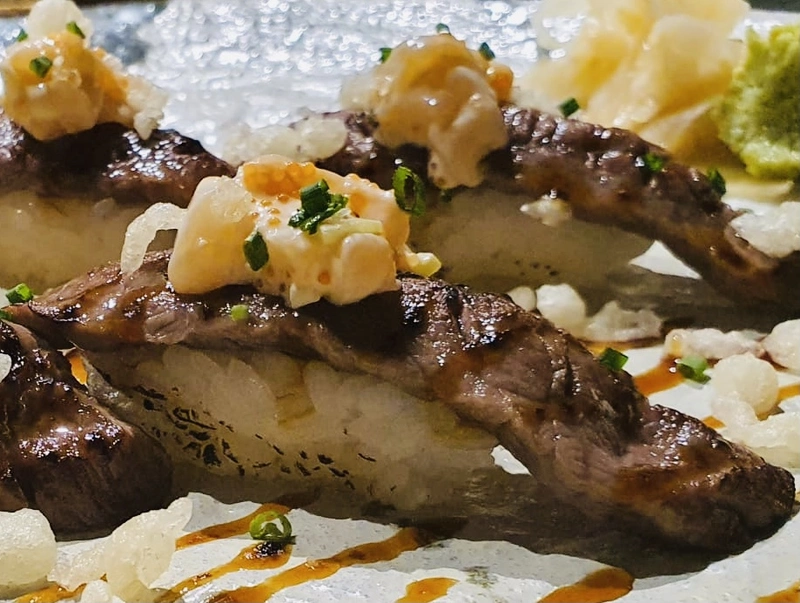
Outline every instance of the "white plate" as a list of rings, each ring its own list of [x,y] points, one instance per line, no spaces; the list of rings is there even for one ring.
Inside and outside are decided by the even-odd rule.
[[[133,68],[171,93],[165,125],[202,140],[211,150],[219,152],[223,146],[220,132],[244,119],[253,127],[293,120],[306,110],[334,110],[341,79],[374,63],[382,46],[391,46],[410,37],[431,32],[440,21],[475,44],[487,39],[498,56],[521,72],[537,55],[528,20],[537,3],[517,1],[422,3],[413,1],[269,0],[218,3],[211,0],[174,0],[139,33],[148,46],[144,48],[138,39],[123,41],[121,47],[144,50],[144,58]],[[505,542],[447,540],[404,554],[393,560],[344,568],[323,580],[313,580],[278,592],[270,601],[396,601],[405,595],[407,585],[427,577],[451,578],[456,581],[441,601],[535,601],[559,586],[571,584],[603,566],[597,562],[563,555],[541,555]],[[633,591],[619,600],[673,603],[681,601],[751,601],[800,581],[800,517],[795,517],[771,538],[745,552],[685,574],[663,575],[656,571],[634,583]],[[363,521],[333,520],[294,510],[289,514],[299,538],[291,560],[283,568],[261,572],[237,572],[186,594],[185,601],[207,601],[214,591],[255,583],[310,559],[324,559],[348,547],[391,537],[397,528]],[[156,584],[165,588],[227,561],[251,542],[233,538],[179,550],[169,571]],[[222,504],[204,495],[192,495],[196,508],[189,530],[248,514],[256,503]],[[709,416],[708,390],[685,385],[653,396],[652,401],[672,406],[700,418]],[[112,15],[97,8],[122,35],[134,36],[131,30],[152,19],[135,6]],[[659,349],[631,350],[630,371],[639,373],[658,363]],[[658,247],[642,261],[650,268],[681,274],[681,268]],[[791,15],[757,12],[752,19],[761,26],[795,17]],[[63,545],[65,554],[86,545]]]

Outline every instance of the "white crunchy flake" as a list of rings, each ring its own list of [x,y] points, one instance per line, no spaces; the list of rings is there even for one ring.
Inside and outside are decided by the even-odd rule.
[[[527,286],[519,286],[507,292],[508,296],[519,306],[528,311],[535,310],[537,303],[536,292],[531,288]]]
[[[760,414],[768,412],[777,404],[779,387],[778,380],[778,374],[769,362],[757,358],[750,354],[742,354],[728,357],[719,361],[714,369],[711,384],[717,393],[722,397],[736,396],[751,406],[756,413]]]
[[[731,221],[731,225],[739,236],[746,240],[755,248],[772,257],[781,258],[788,256],[792,252],[800,250],[800,202],[784,202],[777,207],[759,214],[745,213]]]
[[[644,309],[636,311],[623,309],[616,300],[607,303],[599,312],[590,318],[584,329],[582,336],[586,339],[593,341],[619,342],[650,338],[660,336],[662,323],[661,319],[651,310]]]
[[[536,201],[524,204],[519,208],[522,212],[545,225],[554,227],[559,225],[572,218],[571,210],[568,204],[562,200],[546,197]]]
[[[537,308],[544,317],[557,326],[577,336],[582,335],[586,320],[586,307],[584,301],[574,288],[566,284],[559,285],[543,285],[536,290]]]
[[[0,512],[0,589],[11,588],[28,585],[44,578],[54,565],[56,560],[56,544],[54,535],[47,520],[40,511],[29,509],[23,509],[15,512]]]
[[[800,319],[796,319],[781,323],[775,326],[771,333],[763,340],[763,345],[772,360],[778,364],[795,372],[800,372]]]
[[[704,329],[677,329],[670,331],[665,340],[664,351],[666,355],[677,357],[696,355],[709,359],[720,359],[735,355],[748,353],[759,358],[764,355],[763,346],[750,334],[739,331],[723,332],[717,329],[706,328]]]

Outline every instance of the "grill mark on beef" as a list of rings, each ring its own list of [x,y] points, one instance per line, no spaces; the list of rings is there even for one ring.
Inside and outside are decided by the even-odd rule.
[[[650,403],[635,390],[630,375],[603,367],[579,342],[533,313],[525,312],[504,296],[475,293],[466,288],[411,276],[399,277],[400,291],[376,295],[359,303],[339,307],[323,302],[295,310],[286,307],[280,298],[259,294],[244,287],[229,287],[201,296],[175,295],[166,281],[167,252],[148,254],[141,269],[124,279],[114,264],[74,280],[27,305],[9,308],[16,321],[97,352],[124,353],[127,346],[152,346],[166,342],[211,349],[275,349],[309,358],[321,358],[337,369],[368,373],[388,381],[412,394],[446,404],[464,420],[494,434],[555,496],[595,517],[616,517],[628,522],[632,528],[682,544],[727,551],[738,550],[770,532],[790,516],[794,494],[793,476],[740,446],[728,442],[698,420]],[[376,319],[368,328],[387,335],[386,345],[370,338],[360,347],[327,324],[357,324],[365,306]],[[120,327],[119,305],[107,303],[121,297],[138,300],[139,318]],[[228,307],[240,303],[248,304],[251,318],[246,325],[230,320]],[[159,316],[159,330],[153,330],[146,317]]]
[[[171,473],[164,449],[140,430],[111,416],[73,377],[67,359],[37,339],[23,327],[0,321],[0,350],[12,358],[12,370],[0,383],[0,510],[11,511],[26,507],[37,508],[46,516],[56,534],[62,536],[94,533],[114,527],[133,516],[161,505],[170,491]]]
[[[615,226],[662,242],[713,286],[741,304],[775,304],[777,313],[800,308],[800,251],[781,259],[771,258],[755,249],[737,235],[729,223],[739,214],[724,203],[704,175],[675,161],[665,149],[648,143],[632,132],[554,116],[535,110],[506,106],[502,108],[509,141],[505,148],[490,153],[484,161],[487,187],[525,195],[534,200],[553,193],[570,204],[574,216],[585,221]],[[369,115],[341,112],[332,115],[341,117],[348,131],[347,143],[337,154],[318,162],[319,166],[342,174],[356,173],[391,189],[391,175],[399,162],[422,174],[427,172],[427,150],[411,146],[389,149],[377,143],[374,136],[377,125]],[[653,172],[642,166],[642,159],[649,152],[667,160],[662,170]]]
[[[87,131],[44,142],[36,140],[0,110],[0,193],[26,189],[43,196],[101,199],[109,196],[121,203],[142,203],[169,202],[185,207],[191,198],[198,183],[206,176],[233,176],[235,171],[230,165],[206,151],[198,141],[183,136],[173,130],[155,130],[147,140],[140,139],[136,132],[116,123],[100,124]]]

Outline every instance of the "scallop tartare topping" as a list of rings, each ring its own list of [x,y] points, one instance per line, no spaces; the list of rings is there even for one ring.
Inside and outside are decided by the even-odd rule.
[[[505,145],[507,141],[506,130],[498,103],[509,100],[513,75],[509,68],[493,60],[494,56],[485,44],[477,51],[469,49],[464,42],[447,33],[410,40],[384,54],[385,60],[375,70],[350,82],[342,91],[342,102],[346,108],[371,111],[379,124],[377,136],[382,144],[393,147],[411,143],[427,147],[430,151],[429,175],[436,185],[444,189],[461,185],[476,186],[484,179],[478,163],[486,154]]]
[[[3,108],[10,118],[39,140],[47,140],[87,130],[100,123],[117,122],[136,129],[142,138],[148,138],[162,117],[166,95],[143,79],[125,74],[118,59],[90,45],[91,23],[71,0],[41,0],[32,9],[15,43],[6,50],[6,55],[0,66],[5,89]]]
[[[382,190],[376,185],[355,175],[341,176],[306,163],[299,163],[273,154],[241,166],[235,178],[211,177],[201,181],[186,211],[162,203],[154,206],[129,226],[122,262],[123,271],[133,270],[140,264],[145,250],[156,229],[178,228],[168,274],[176,292],[200,294],[231,284],[251,284],[264,293],[282,296],[291,307],[299,307],[324,298],[336,304],[352,303],[372,294],[397,289],[396,272],[402,270],[429,276],[441,266],[433,254],[412,252],[407,245],[410,214],[399,205],[394,192]]]

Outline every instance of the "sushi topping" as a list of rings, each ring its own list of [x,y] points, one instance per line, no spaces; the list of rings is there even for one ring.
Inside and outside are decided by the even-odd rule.
[[[15,43],[8,47],[0,65],[4,91],[2,102],[4,113],[39,141],[50,141],[89,130],[100,123],[115,122],[135,130],[142,139],[148,139],[162,117],[167,96],[144,79],[126,73],[120,60],[91,44],[92,23],[71,0],[49,0],[38,2],[33,6]]]
[[[320,223],[346,207],[348,200],[343,194],[330,194],[328,183],[323,179],[312,185],[304,187],[300,191],[301,209],[290,218],[289,225],[300,229],[312,235],[316,233]]]
[[[246,239],[243,246],[244,255],[251,270],[258,271],[266,265],[269,259],[269,255],[266,243],[262,235],[258,230],[254,230]]]
[[[295,541],[295,537],[292,532],[292,526],[285,514],[278,513],[274,511],[270,511],[259,514],[251,522],[249,528],[249,533],[252,539],[283,545],[293,544]]]
[[[342,101],[345,109],[362,111],[372,115],[379,125],[375,138],[386,147],[396,148],[409,144],[425,147],[430,151],[428,163],[428,179],[439,188],[453,188],[459,186],[477,186],[485,179],[481,163],[486,155],[505,146],[508,139],[499,104],[510,101],[513,75],[510,69],[494,60],[495,54],[485,42],[477,49],[469,48],[465,43],[449,33],[447,26],[439,24],[434,34],[407,41],[391,49],[382,49],[380,64],[372,72],[358,76],[343,89]]]
[[[420,216],[424,214],[425,210],[425,186],[423,181],[418,175],[408,168],[404,166],[400,166],[395,170],[392,181],[393,188],[397,205],[404,211],[409,213],[414,216]]]
[[[33,299],[34,296],[32,290],[25,283],[21,283],[6,292],[6,297],[11,304],[16,304],[25,303]]]

